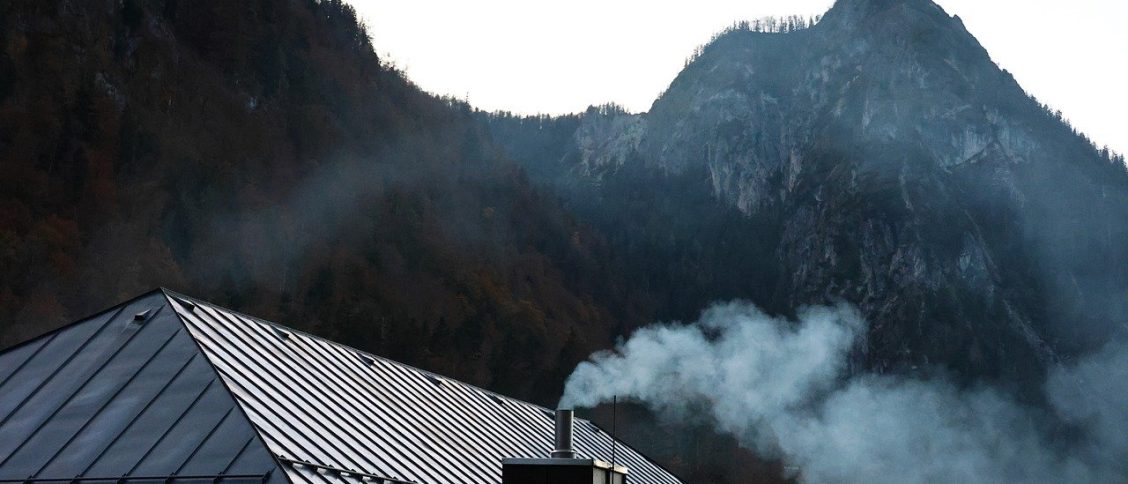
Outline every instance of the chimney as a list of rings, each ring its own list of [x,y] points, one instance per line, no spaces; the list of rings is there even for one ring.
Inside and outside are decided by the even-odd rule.
[[[572,441],[573,439],[573,419],[574,411],[570,409],[557,409],[555,413],[555,449],[550,454],[550,458],[556,458],[571,459],[575,457]]]
[[[508,458],[503,460],[503,484],[626,484],[628,469],[593,458],[578,458],[573,445],[573,421],[574,411],[570,409],[558,409],[555,413],[554,438],[554,447],[547,458]]]

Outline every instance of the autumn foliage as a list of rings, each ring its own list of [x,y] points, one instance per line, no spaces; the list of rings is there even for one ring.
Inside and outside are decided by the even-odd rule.
[[[472,120],[467,108],[422,93],[394,69],[381,64],[353,10],[339,0],[165,1],[27,1],[0,3],[0,343],[7,346],[159,285],[323,334],[361,348],[524,397],[550,402],[571,365],[630,325],[642,322],[651,298],[634,293],[611,271],[612,258],[600,239],[535,190]]]

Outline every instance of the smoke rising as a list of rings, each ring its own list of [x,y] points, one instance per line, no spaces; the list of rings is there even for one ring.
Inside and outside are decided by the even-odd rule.
[[[612,351],[598,353],[577,367],[567,381],[561,406],[591,407],[617,396],[636,399],[666,418],[685,421],[706,418],[720,431],[735,436],[742,445],[762,455],[784,460],[803,482],[1101,482],[1126,480],[1128,471],[1128,352],[1122,344],[1112,343],[1099,352],[1051,372],[1044,384],[1049,408],[1035,408],[1021,404],[1002,391],[988,387],[963,389],[942,380],[868,374],[848,376],[849,355],[867,327],[859,312],[848,305],[804,308],[795,321],[770,317],[748,303],[728,303],[709,308],[696,323],[685,325],[661,324],[643,328]]]

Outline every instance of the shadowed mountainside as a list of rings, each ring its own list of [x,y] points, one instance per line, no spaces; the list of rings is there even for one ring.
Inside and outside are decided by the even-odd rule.
[[[649,278],[712,288],[696,295],[684,286],[666,316],[685,320],[713,298],[746,298],[774,312],[789,313],[799,306],[845,300],[859,305],[872,324],[863,346],[853,358],[857,370],[919,374],[950,372],[966,382],[986,379],[1034,395],[1046,368],[1105,342],[1128,321],[1128,207],[1128,178],[1122,158],[1100,150],[1022,90],[1010,75],[998,67],[963,25],[930,1],[840,0],[815,26],[778,33],[740,25],[719,36],[698,53],[647,113],[631,115],[611,106],[564,118],[520,118],[498,113],[482,117],[495,136],[537,181],[563,195],[566,205],[606,233],[613,246],[640,247],[636,264]],[[709,276],[680,264],[645,265],[646,251],[660,251],[662,261],[691,261]]]
[[[85,2],[16,1],[0,4],[0,158],[0,342],[9,345],[161,284],[181,289],[260,316],[287,322],[374,352],[515,395],[547,402],[555,398],[569,367],[625,329],[623,321],[645,321],[631,313],[650,304],[610,270],[608,248],[592,232],[530,186],[519,168],[504,159],[464,106],[424,94],[395,71],[380,64],[352,10],[340,1],[144,2],[129,0]]]

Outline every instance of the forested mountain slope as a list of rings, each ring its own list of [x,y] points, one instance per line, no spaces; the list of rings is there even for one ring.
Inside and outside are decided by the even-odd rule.
[[[551,402],[570,367],[596,347],[605,347],[647,297],[635,297],[611,268],[606,245],[528,183],[519,168],[504,158],[470,116],[468,107],[423,94],[399,73],[381,64],[351,9],[339,1],[138,1],[46,2],[35,0],[0,3],[0,325],[0,342],[11,344],[162,284],[197,294],[252,314],[287,322],[374,352],[523,397]]]

